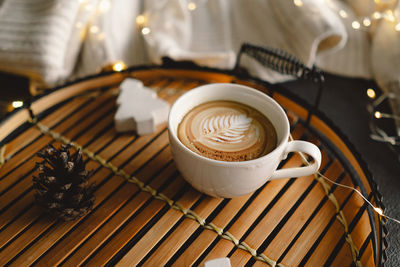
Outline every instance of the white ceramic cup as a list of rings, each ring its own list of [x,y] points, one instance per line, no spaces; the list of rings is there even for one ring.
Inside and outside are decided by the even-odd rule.
[[[262,92],[246,86],[234,84],[216,83],[198,87],[189,91],[176,100],[169,113],[168,124],[169,140],[173,156],[178,169],[186,180],[195,188],[200,191],[212,196],[228,198],[235,197],[252,193],[268,181],[273,179],[298,177],[310,175],[318,171],[321,161],[321,152],[314,144],[304,141],[289,141],[290,128],[288,119],[284,111],[277,102]],[[177,135],[178,125],[188,112],[200,104],[217,100],[224,100],[240,102],[256,109],[270,119],[276,130],[278,139],[276,148],[266,155],[249,161],[231,162],[214,160],[197,154],[182,144]],[[279,163],[286,158],[289,152],[304,152],[312,157],[313,161],[310,165],[302,167],[286,168],[277,170]]]

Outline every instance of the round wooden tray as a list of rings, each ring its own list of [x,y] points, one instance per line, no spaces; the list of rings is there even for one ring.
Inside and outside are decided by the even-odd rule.
[[[374,204],[381,207],[380,197],[365,165],[343,135],[317,111],[306,124],[309,107],[280,88],[258,80],[236,76],[232,73],[206,69],[185,69],[154,67],[141,67],[122,72],[97,75],[53,90],[33,100],[30,108],[19,109],[0,124],[0,258],[0,265],[25,266],[29,264],[50,265],[59,264],[72,265],[85,264],[97,266],[107,264],[160,266],[173,264],[177,266],[198,265],[215,258],[229,257],[233,266],[266,264],[292,266],[302,265],[317,266],[323,265],[344,266],[355,265],[372,266],[381,265],[384,260],[384,227],[381,218],[353,191],[330,184],[317,175],[299,179],[285,179],[268,182],[252,195],[231,199],[212,198],[197,192],[184,181],[175,167],[168,144],[166,125],[161,125],[154,134],[140,137],[133,133],[119,134],[114,131],[113,120],[119,83],[127,76],[142,80],[145,85],[157,91],[158,95],[171,103],[182,93],[201,84],[216,82],[240,83],[256,88],[270,95],[284,107],[290,117],[293,137],[313,142],[319,146],[323,154],[321,172],[332,180],[357,188]],[[32,189],[32,176],[37,172],[34,167],[38,159],[35,154],[49,144],[57,146],[63,143],[73,142],[74,146],[84,149],[88,168],[95,170],[91,180],[96,182],[96,199],[93,212],[73,222],[61,222],[46,215],[34,203],[34,193]],[[281,164],[283,168],[304,164],[300,156],[293,153]]]

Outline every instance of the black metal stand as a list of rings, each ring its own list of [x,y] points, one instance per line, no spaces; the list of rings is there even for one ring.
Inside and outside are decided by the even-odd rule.
[[[318,68],[314,66],[310,69],[298,59],[292,55],[282,50],[273,48],[265,48],[245,43],[242,46],[237,56],[236,63],[233,70],[235,72],[239,72],[240,66],[240,60],[243,54],[245,54],[253,58],[264,66],[270,69],[285,75],[290,75],[303,80],[310,80],[317,85],[317,93],[312,110],[309,111],[306,122],[308,123],[311,117],[319,107],[325,80],[323,72]]]

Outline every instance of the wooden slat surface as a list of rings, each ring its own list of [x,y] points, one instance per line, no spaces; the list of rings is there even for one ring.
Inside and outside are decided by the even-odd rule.
[[[134,133],[116,134],[113,124],[115,109],[115,90],[125,74],[113,76],[111,80],[84,81],[64,96],[62,89],[43,98],[34,105],[34,112],[45,111],[39,104],[51,98],[58,103],[68,97],[75,96],[40,118],[40,123],[80,145],[131,175],[135,176],[169,198],[194,211],[208,223],[212,223],[274,261],[290,266],[331,264],[335,266],[350,265],[354,260],[348,239],[349,235],[358,253],[358,257],[363,266],[372,266],[376,264],[372,244],[378,237],[374,235],[368,212],[361,197],[351,191],[332,185],[327,189],[313,176],[297,179],[285,179],[269,182],[253,194],[233,199],[214,198],[201,194],[187,184],[176,169],[168,144],[168,135],[165,124],[159,126],[154,134],[138,137]],[[34,167],[38,158],[34,155],[50,143],[59,147],[60,143],[33,125],[8,143],[5,152],[6,163],[0,167],[0,265],[24,266],[32,264],[51,266],[59,264],[67,266],[117,264],[122,267],[143,264],[148,266],[171,265],[180,266],[201,265],[208,260],[220,257],[229,257],[233,266],[263,264],[247,251],[239,248],[230,240],[223,239],[214,231],[206,229],[195,220],[188,218],[179,210],[173,209],[164,201],[155,198],[96,161],[86,158],[87,168],[95,171],[90,181],[96,182],[96,199],[93,211],[84,217],[71,222],[62,222],[47,215],[34,204],[34,192],[32,186],[32,176],[37,173]],[[306,139],[320,146],[323,156],[321,171],[330,179],[354,187],[353,175],[344,164],[347,160],[353,164],[356,159],[338,136],[315,118],[315,129],[323,131],[327,138],[339,143],[339,149],[347,158],[342,159],[311,131],[307,127],[301,119],[306,117],[307,111],[293,101],[276,92],[272,95],[292,114],[292,134],[295,139]],[[232,76],[219,73],[195,71],[151,69],[133,72],[134,77],[138,78],[172,104],[180,94],[196,86],[210,82],[235,82],[252,86],[266,93],[272,93],[269,89],[258,83],[239,80]],[[282,167],[300,166],[304,163],[296,153],[282,163]],[[356,163],[355,170],[373,200],[371,189],[360,165]],[[337,219],[338,213],[332,199],[336,199],[346,220],[346,227]],[[109,86],[90,94],[74,95],[83,92],[95,89],[100,86]],[[17,115],[15,123],[21,123],[21,116]]]

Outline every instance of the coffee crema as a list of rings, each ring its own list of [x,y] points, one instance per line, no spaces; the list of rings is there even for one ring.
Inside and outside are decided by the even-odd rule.
[[[255,159],[265,155],[272,151],[276,147],[277,141],[277,135],[274,127],[268,118],[254,108],[237,102],[220,100],[204,103],[197,106],[188,112],[184,117],[178,127],[178,138],[184,145],[194,152],[205,157],[222,161],[243,161]]]

